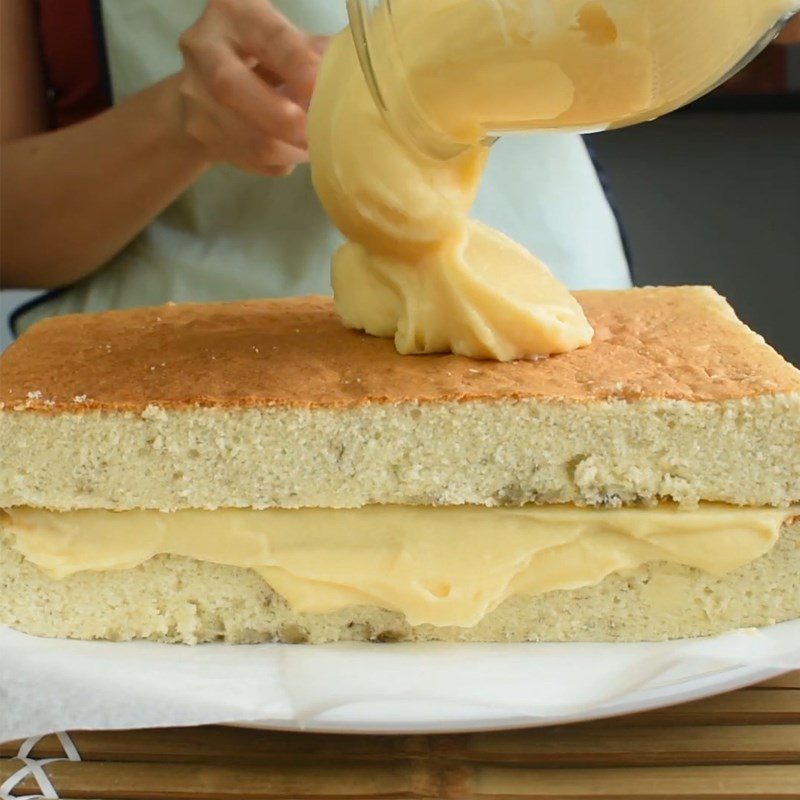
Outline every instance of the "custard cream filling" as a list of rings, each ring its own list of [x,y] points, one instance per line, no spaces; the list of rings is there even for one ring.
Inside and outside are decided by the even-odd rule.
[[[485,134],[522,129],[593,129],[651,119],[689,101],[728,74],[777,20],[797,6],[797,0],[500,0],[477,2],[459,0],[394,0],[370,14],[374,63],[386,66],[380,72],[380,90],[395,120],[414,119],[417,104],[432,128],[466,148],[450,160],[433,158],[394,134],[372,98],[349,29],[333,39],[322,64],[309,117],[309,142],[313,182],[329,217],[349,240],[333,256],[332,279],[336,308],[346,326],[393,339],[399,353],[449,352],[503,361],[567,352],[590,344],[594,332],[578,303],[538,258],[500,232],[469,218],[489,153]]]
[[[702,504],[695,510],[681,510],[672,504],[649,508],[591,509],[565,505],[511,507],[430,507],[377,505],[354,509],[243,509],[187,510],[174,512],[85,510],[61,512],[19,507],[6,510],[3,525],[14,537],[14,548],[53,579],[88,570],[121,570],[133,568],[162,553],[254,570],[298,612],[326,613],[351,606],[370,605],[402,612],[411,624],[473,626],[511,595],[535,595],[558,589],[575,589],[596,584],[612,573],[663,560],[721,575],[759,558],[774,546],[783,524],[800,509],[742,508],[719,504]]]

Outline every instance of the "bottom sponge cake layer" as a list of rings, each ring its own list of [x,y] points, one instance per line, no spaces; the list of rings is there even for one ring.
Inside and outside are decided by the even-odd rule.
[[[191,643],[222,640],[232,643],[366,641],[643,641],[717,634],[735,628],[766,625],[800,616],[800,520],[784,526],[776,546],[762,557],[721,577],[693,568],[659,561],[609,576],[596,585],[574,590],[558,590],[535,596],[513,595],[471,628],[410,625],[402,614],[373,606],[353,606],[329,613],[296,613],[254,571],[177,556],[159,555],[132,569],[107,572],[81,572],[60,580],[51,579],[12,548],[10,535],[0,540],[0,622],[35,635],[114,640],[142,639]]]

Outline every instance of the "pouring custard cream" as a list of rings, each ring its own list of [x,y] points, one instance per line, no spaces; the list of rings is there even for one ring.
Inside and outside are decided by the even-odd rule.
[[[314,185],[327,213],[349,240],[333,255],[332,280],[337,310],[346,326],[393,339],[400,353],[448,352],[504,361],[565,352],[590,344],[593,332],[577,301],[536,257],[499,232],[468,217],[489,152],[490,135],[513,130],[594,130],[652,119],[702,95],[736,68],[783,17],[798,7],[795,0],[394,0],[378,8],[367,21],[375,47],[372,78],[387,104],[386,115],[377,107],[361,66],[350,29],[337,35],[325,56],[310,113],[309,138]],[[436,157],[411,135],[409,120],[452,148],[448,158]]]

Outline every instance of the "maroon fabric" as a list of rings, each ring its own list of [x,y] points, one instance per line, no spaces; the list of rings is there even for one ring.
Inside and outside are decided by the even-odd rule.
[[[109,106],[110,102],[105,71],[105,53],[100,39],[92,0],[39,0],[39,29],[47,77],[52,94],[52,113],[55,127],[64,127],[91,117]]]

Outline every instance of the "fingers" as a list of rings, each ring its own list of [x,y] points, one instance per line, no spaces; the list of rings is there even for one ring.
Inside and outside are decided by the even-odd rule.
[[[323,55],[330,43],[332,37],[328,36],[318,35],[316,36],[311,36],[310,42],[313,49],[321,56]]]
[[[301,104],[307,104],[310,99],[320,61],[320,54],[313,44],[312,37],[297,28],[265,0],[210,0],[199,26],[200,31],[215,34],[225,30],[226,39],[240,58],[254,58],[263,69],[275,75],[289,90],[289,95]]]
[[[220,106],[216,100],[205,93],[203,87],[186,84],[180,89],[187,99],[185,125],[187,133],[194,139],[202,144],[216,161],[226,161],[246,170],[269,175],[288,174],[295,165],[308,162],[307,148],[292,144],[281,137],[280,131],[272,132],[261,126],[254,125],[234,110]]]
[[[288,174],[296,164],[307,161],[306,112],[315,81],[325,37],[312,37],[297,29],[265,0],[211,0],[202,16],[179,40],[184,57],[184,67],[181,88],[186,133],[204,146],[209,157],[214,160],[225,160],[247,169],[271,175]]]
[[[205,94],[225,109],[235,113],[266,135],[277,137],[302,148],[306,148],[306,111],[291,99],[282,95],[227,49],[219,46],[206,46],[198,52],[188,52],[186,56],[199,80],[200,94]]]
[[[287,86],[288,94],[298,102],[307,104],[311,97],[320,62],[320,53],[314,46],[312,38],[294,26],[265,0],[221,0],[228,8],[235,7],[235,12],[230,18],[236,30],[236,42],[242,54],[256,58],[260,67],[276,76]]]

